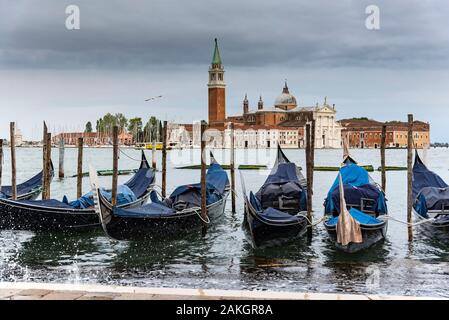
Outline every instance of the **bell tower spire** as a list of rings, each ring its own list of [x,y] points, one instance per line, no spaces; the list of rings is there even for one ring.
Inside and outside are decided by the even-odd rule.
[[[208,95],[208,104],[209,124],[220,123],[224,123],[226,118],[225,103],[225,92],[224,71],[218,45],[218,41],[215,37],[215,45],[211,65],[209,68]]]

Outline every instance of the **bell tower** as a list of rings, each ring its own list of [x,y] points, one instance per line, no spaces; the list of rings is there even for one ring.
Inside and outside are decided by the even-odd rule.
[[[248,102],[247,94],[245,94],[245,97],[243,101],[243,114],[247,114],[249,110],[249,100]]]
[[[208,114],[209,124],[220,123],[224,123],[226,118],[225,103],[225,92],[224,71],[219,51],[217,39],[215,37],[215,46],[211,65],[209,68],[208,95]]]

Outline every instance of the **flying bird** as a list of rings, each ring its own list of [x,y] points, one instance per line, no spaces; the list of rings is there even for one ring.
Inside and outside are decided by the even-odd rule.
[[[146,99],[145,101],[147,101],[154,100],[158,98],[162,98],[162,95],[160,95],[158,96]]]

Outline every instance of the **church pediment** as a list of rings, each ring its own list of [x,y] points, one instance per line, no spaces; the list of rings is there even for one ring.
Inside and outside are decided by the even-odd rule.
[[[322,107],[317,109],[317,112],[332,113],[336,113],[336,111],[332,108],[328,106],[324,106]]]

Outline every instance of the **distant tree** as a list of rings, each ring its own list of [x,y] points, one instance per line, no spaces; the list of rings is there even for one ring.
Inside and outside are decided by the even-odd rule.
[[[132,134],[135,142],[141,140],[142,130],[142,120],[140,117],[136,117],[131,119],[128,121],[128,132]]]
[[[88,122],[87,122],[85,126],[85,131],[83,132],[90,133],[93,131],[92,124],[90,121]]]
[[[120,131],[122,131],[126,129],[128,125],[128,120],[123,114],[119,113],[118,113],[114,115],[110,113],[108,113],[98,120],[97,121],[97,132],[110,133],[112,132],[113,128],[115,125],[119,126]]]
[[[158,129],[158,141],[162,141],[162,133],[163,129],[162,125],[162,121],[159,120]]]
[[[98,119],[96,122],[96,130],[97,132],[101,132],[102,130],[101,131],[102,123],[102,119]]]
[[[128,124],[128,119],[121,113],[117,113],[119,114],[115,114],[115,124],[119,126],[120,130],[121,131],[122,131],[126,128]]]
[[[157,136],[158,128],[158,120],[156,117],[152,116],[151,116],[144,128],[144,139],[147,141],[151,141],[155,139],[157,140],[159,137]]]

